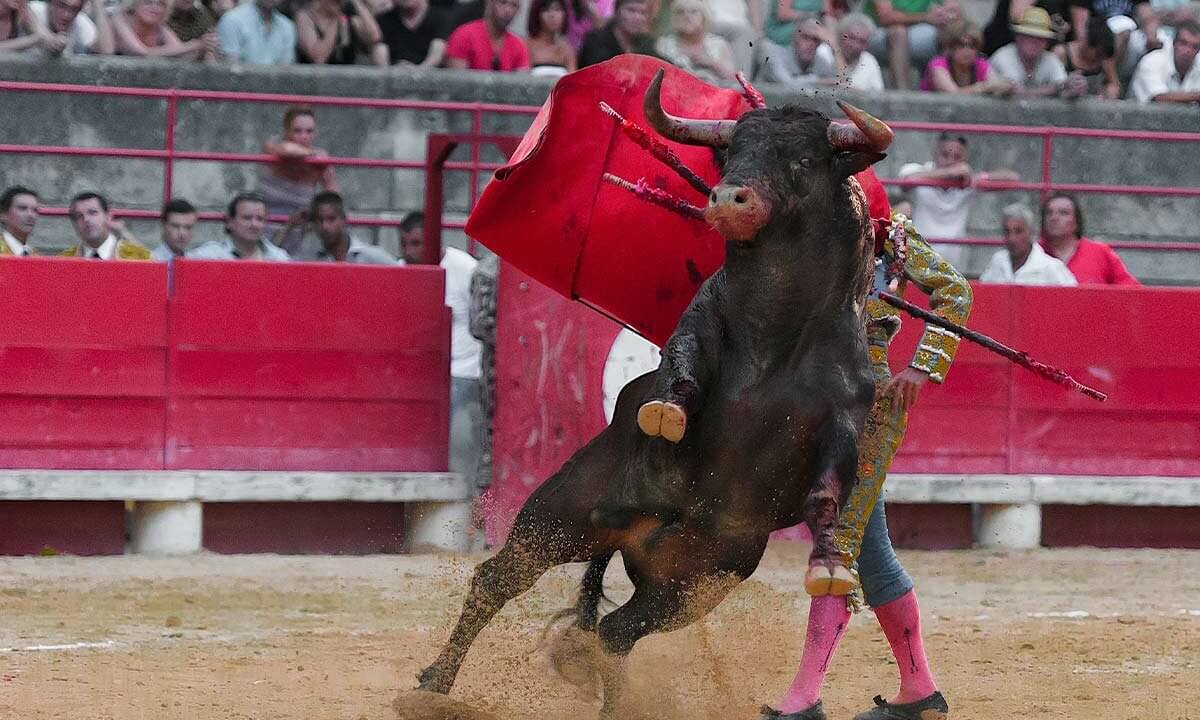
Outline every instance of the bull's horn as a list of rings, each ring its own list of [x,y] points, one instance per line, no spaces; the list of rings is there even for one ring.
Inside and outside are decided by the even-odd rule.
[[[661,86],[664,72],[661,68],[656,73],[646,91],[644,98],[644,113],[651,126],[664,137],[685,144],[718,147],[727,147],[731,140],[736,121],[727,119],[715,120],[701,120],[676,117],[665,112],[661,106]]]
[[[894,132],[887,124],[864,111],[839,99],[837,104],[851,121],[853,125],[841,122],[831,122],[828,131],[829,142],[836,148],[843,150],[868,150],[880,153],[886,150],[893,140]]]

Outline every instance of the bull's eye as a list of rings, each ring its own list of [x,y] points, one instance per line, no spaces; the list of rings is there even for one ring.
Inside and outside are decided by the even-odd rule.
[[[798,173],[809,168],[811,165],[811,159],[806,157],[801,159],[798,161],[794,161],[790,164],[793,172]]]

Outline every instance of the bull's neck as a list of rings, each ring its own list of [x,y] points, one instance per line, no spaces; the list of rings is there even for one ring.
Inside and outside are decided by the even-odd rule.
[[[747,345],[768,353],[776,351],[789,353],[798,340],[814,331],[820,332],[826,328],[813,328],[813,320],[818,319],[828,327],[832,319],[847,306],[853,282],[851,275],[852,252],[834,245],[833,228],[811,223],[803,230],[803,237],[784,238],[782,234],[796,227],[765,227],[753,247],[728,243],[725,267],[729,308],[734,316],[727,326],[729,333]]]

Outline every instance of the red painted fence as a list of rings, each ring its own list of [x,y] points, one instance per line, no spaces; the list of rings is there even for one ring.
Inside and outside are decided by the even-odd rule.
[[[970,326],[1068,371],[1110,395],[1103,404],[1049,383],[976,346],[964,343],[945,385],[925,388],[911,419],[908,436],[894,467],[897,472],[1200,476],[1200,323],[1194,313],[1200,290],[1158,288],[1040,288],[977,285]],[[524,498],[574,451],[605,426],[603,375],[626,366],[632,375],[642,371],[614,343],[621,328],[587,308],[565,300],[506,266],[500,282],[494,470],[495,480],[490,496],[492,540],[502,538]],[[912,353],[922,324],[908,319],[892,349],[892,364],[898,368]],[[956,513],[952,519],[966,535],[970,536],[970,516]],[[916,533],[897,513],[894,534]],[[917,544],[954,544],[951,538],[931,540],[927,536]],[[927,516],[910,518],[911,524],[930,524]],[[924,296],[913,290],[908,299],[918,303]]]
[[[449,312],[444,303],[444,275],[440,268],[179,261],[173,266],[173,292],[168,294],[166,264],[8,258],[0,260],[0,282],[10,319],[0,326],[0,372],[6,380],[0,390],[0,468],[445,471],[448,458]]]

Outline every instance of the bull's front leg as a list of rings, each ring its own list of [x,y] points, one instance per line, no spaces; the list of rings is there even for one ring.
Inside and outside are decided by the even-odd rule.
[[[824,472],[811,491],[805,505],[805,519],[813,538],[813,546],[805,579],[805,588],[810,596],[835,595],[849,595],[857,585],[853,575],[841,560],[834,539],[834,532],[838,517],[842,483],[835,470],[829,469]]]
[[[686,433],[689,417],[694,415],[702,405],[703,395],[707,384],[711,382],[717,357],[720,351],[721,331],[719,308],[719,290],[721,279],[714,275],[705,285],[681,318],[675,331],[663,349],[655,387],[651,396],[640,406],[637,417],[638,426],[646,436],[661,437],[673,443],[679,443]]]

